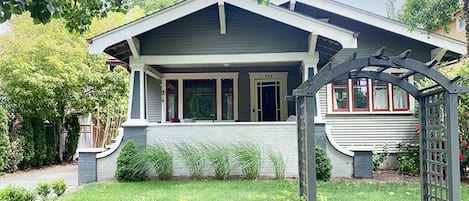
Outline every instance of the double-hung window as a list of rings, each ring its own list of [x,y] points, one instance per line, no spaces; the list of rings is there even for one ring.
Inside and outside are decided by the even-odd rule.
[[[331,86],[332,112],[384,112],[405,111],[409,111],[410,104],[409,103],[409,95],[405,90],[384,81],[364,78],[360,78],[356,79],[351,79],[332,82]]]

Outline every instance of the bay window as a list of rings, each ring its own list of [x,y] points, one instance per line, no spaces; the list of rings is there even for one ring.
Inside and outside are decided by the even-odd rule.
[[[354,79],[336,81],[331,84],[331,90],[332,112],[384,112],[405,111],[409,111],[410,104],[409,103],[409,95],[405,90],[384,81],[362,78]]]

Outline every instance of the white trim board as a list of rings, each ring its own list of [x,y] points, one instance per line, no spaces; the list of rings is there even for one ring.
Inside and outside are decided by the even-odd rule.
[[[189,64],[193,65],[202,64],[224,64],[263,63],[286,62],[299,62],[303,61],[310,62],[317,62],[318,58],[314,56],[309,55],[308,52],[292,52],[288,53],[270,53],[248,54],[233,54],[211,55],[166,55],[144,56],[140,56],[139,59],[136,59],[131,56],[129,59],[130,66],[146,64],[147,65],[180,65]]]
[[[297,28],[335,40],[342,44],[344,48],[357,48],[357,39],[353,36],[353,32],[324,22],[320,20],[314,19],[277,6],[272,4],[267,6],[259,5],[256,1],[250,0],[192,0],[190,1],[184,1],[166,9],[160,11],[148,16],[124,25],[89,39],[89,52],[93,54],[102,53],[108,47],[168,23],[205,8],[212,5],[222,2],[231,4],[240,8],[260,15]]]
[[[426,31],[416,28],[412,31],[409,31],[410,27],[409,26],[394,20],[369,12],[338,2],[330,0],[296,0],[296,1],[307,5],[355,20],[391,32],[416,40],[452,51],[463,55],[467,53],[466,46],[464,42],[453,39],[434,33],[428,34]],[[290,1],[289,0],[271,0],[272,4],[280,5]]]

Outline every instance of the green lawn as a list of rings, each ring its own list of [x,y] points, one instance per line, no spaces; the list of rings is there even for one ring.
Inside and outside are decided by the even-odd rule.
[[[200,201],[259,200],[286,200],[286,197],[297,194],[297,181],[274,181],[270,180],[252,181],[242,181],[238,180],[222,181],[185,181],[157,181],[134,183],[102,183],[87,185],[73,193],[69,193],[60,199],[62,201],[77,200],[76,201],[96,200],[137,201],[152,201],[156,200],[173,201]],[[393,201],[397,200],[402,201],[411,201],[420,200],[420,188],[418,183],[383,183],[353,182],[347,181],[345,182],[338,182],[318,183],[318,193],[326,197],[328,201],[364,201],[368,200]],[[462,200],[469,201],[469,186],[464,184],[461,188]]]

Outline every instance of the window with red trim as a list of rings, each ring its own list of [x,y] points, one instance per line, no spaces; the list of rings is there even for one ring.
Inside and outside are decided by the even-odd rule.
[[[372,92],[373,100],[373,110],[376,111],[389,111],[389,98],[388,96],[389,92],[388,87],[388,83],[383,81],[377,80],[373,80],[372,83],[373,89],[372,87],[373,93]]]
[[[167,110],[166,111],[166,120],[169,121],[178,118],[178,80],[167,80],[166,85],[166,106]]]
[[[409,111],[410,105],[409,106],[410,99],[409,94],[404,90],[396,86],[390,84],[384,81],[369,79],[365,78],[336,81],[332,83],[332,112],[349,112],[350,110],[353,112],[374,112]],[[370,95],[371,97],[371,103],[370,100]]]
[[[353,92],[352,96],[353,96],[352,100],[353,104],[353,109],[354,111],[358,110],[363,111],[368,111],[368,102],[369,104],[368,97],[368,80],[365,78],[360,78],[358,79],[354,79],[352,80],[353,86]]]
[[[348,80],[340,80],[342,81],[337,81],[332,84],[333,92],[333,110],[336,111],[348,111]]]

